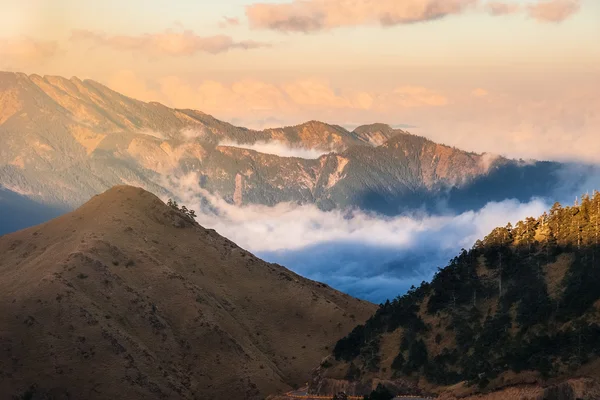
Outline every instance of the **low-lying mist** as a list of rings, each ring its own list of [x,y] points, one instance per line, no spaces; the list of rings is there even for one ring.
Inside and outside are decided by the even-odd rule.
[[[323,211],[312,205],[279,204],[273,207],[257,205],[235,206],[200,188],[195,173],[180,179],[170,179],[168,186],[189,208],[200,210],[197,221],[204,226],[212,228],[267,261],[279,263],[306,277],[327,283],[333,287],[357,297],[376,302],[402,294],[409,288],[431,278],[438,267],[442,267],[463,248],[470,248],[476,240],[484,237],[495,227],[513,223],[530,216],[538,217],[550,206],[546,201],[537,198],[525,203],[512,200],[488,203],[483,209],[452,215],[433,215],[417,214],[388,217],[359,210],[345,210]]]
[[[274,155],[281,157],[291,157],[307,159],[317,159],[323,155],[329,153],[334,150],[326,151],[313,148],[296,147],[277,141],[258,141],[251,144],[246,144],[229,141],[222,141],[218,144],[221,146],[235,147],[244,149],[253,150],[262,153]]]

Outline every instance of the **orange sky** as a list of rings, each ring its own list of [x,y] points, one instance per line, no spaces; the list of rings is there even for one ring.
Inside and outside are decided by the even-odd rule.
[[[316,119],[347,126],[376,121],[415,127],[410,130],[446,143],[477,151],[491,151],[518,157],[600,160],[598,153],[600,126],[600,3],[596,0],[494,0],[335,0],[279,1],[225,0],[219,3],[206,0],[148,1],[0,0],[0,69],[96,79],[127,95],[149,101],[154,100],[176,107],[196,108],[226,120],[253,127],[289,124]]]

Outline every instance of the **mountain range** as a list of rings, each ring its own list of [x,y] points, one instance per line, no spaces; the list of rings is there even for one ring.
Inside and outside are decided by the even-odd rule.
[[[513,160],[489,154],[478,154],[449,147],[383,124],[365,125],[350,131],[339,126],[313,121],[296,126],[258,131],[237,127],[196,110],[170,108],[155,102],[148,103],[129,98],[91,80],[0,72],[0,186],[0,203],[5,213],[20,216],[17,198],[22,196],[43,206],[38,209],[49,216],[78,207],[89,198],[115,185],[128,184],[142,187],[160,196],[177,198],[183,181],[194,190],[218,196],[235,205],[259,204],[272,206],[282,202],[313,204],[324,210],[351,207],[392,215],[416,209],[465,211],[508,198],[528,200],[533,196],[549,196],[556,190],[563,165],[559,163]],[[9,225],[12,230],[29,226],[25,220],[21,226]],[[8,222],[0,232],[9,232]],[[277,148],[284,148],[288,153],[282,154]],[[305,158],[290,156],[298,153]]]

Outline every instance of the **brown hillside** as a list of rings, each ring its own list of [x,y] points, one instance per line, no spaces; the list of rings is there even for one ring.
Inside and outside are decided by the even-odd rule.
[[[305,279],[280,266],[264,262],[225,238],[190,221],[145,190],[120,185],[95,197],[76,211],[41,225],[0,238],[0,392],[7,397],[29,395],[39,398],[103,399],[111,398],[136,399],[257,399],[307,381],[310,369],[321,360],[336,341],[375,311],[374,305],[344,295],[323,284]]]

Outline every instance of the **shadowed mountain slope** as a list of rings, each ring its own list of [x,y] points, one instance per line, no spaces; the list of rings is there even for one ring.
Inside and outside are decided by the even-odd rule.
[[[330,388],[346,388],[349,393],[367,394],[376,382],[384,381],[394,390],[417,393],[427,391],[458,398],[528,384],[536,394],[532,399],[597,399],[600,392],[600,220],[600,193],[596,192],[593,197],[584,194],[580,203],[570,207],[564,207],[557,203],[539,218],[529,218],[516,224],[497,228],[468,251],[464,250],[445,267],[437,272],[431,283],[425,283],[392,301],[386,301],[364,325],[360,325],[336,344],[332,356],[317,368],[312,385],[313,391],[327,393]],[[522,399],[514,389],[515,395],[493,395],[489,398]],[[585,380],[554,387],[562,382],[580,378]]]
[[[99,399],[114,398],[141,399],[255,399],[306,382],[311,367],[325,356],[333,344],[374,311],[373,305],[338,292],[325,285],[302,278],[281,266],[264,262],[213,231],[205,229],[142,189],[119,186],[93,198],[77,210],[41,225],[0,238],[0,393],[12,397]]]

